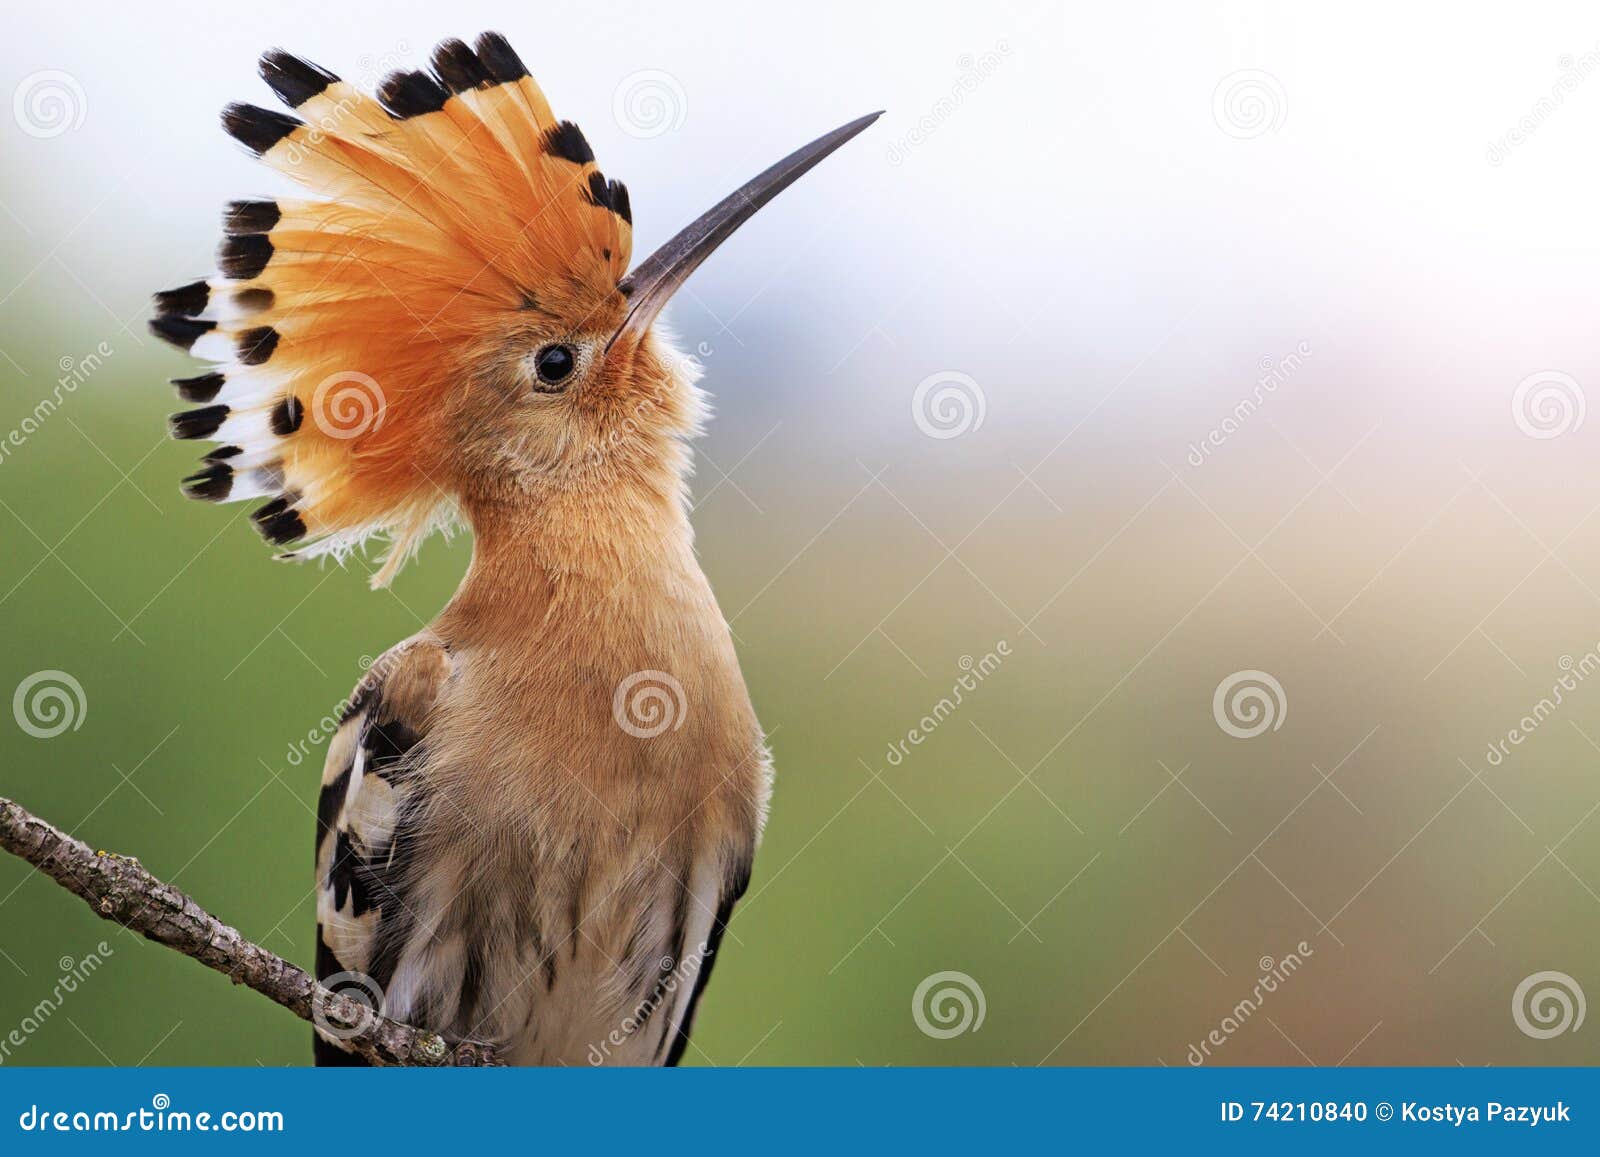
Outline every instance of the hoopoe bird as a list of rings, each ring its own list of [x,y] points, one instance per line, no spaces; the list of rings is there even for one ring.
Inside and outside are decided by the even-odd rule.
[[[157,294],[153,332],[214,366],[173,383],[192,408],[170,419],[174,437],[220,442],[182,484],[188,496],[214,502],[267,499],[250,517],[285,558],[343,557],[375,533],[393,542],[372,582],[384,585],[431,531],[464,519],[474,535],[472,562],[453,598],[428,627],[384,653],[357,685],[328,748],[316,818],[317,976],[380,994],[382,1013],[450,1037],[489,1040],[509,1064],[677,1064],[733,908],[746,886],[770,796],[772,766],[722,614],[694,554],[687,508],[688,447],[707,414],[695,362],[677,353],[655,322],[666,302],[703,260],[764,204],[877,118],[860,117],[794,152],[721,201],[630,272],[631,210],[626,187],[603,176],[580,129],[556,117],[504,36],[440,43],[427,70],[393,73],[371,97],[322,68],[276,49],[261,58],[260,74],[294,115],[233,103],[221,115],[227,132],[309,195],[228,205],[217,276]],[[336,1031],[320,1024],[313,1046],[317,1064],[360,1064]]]

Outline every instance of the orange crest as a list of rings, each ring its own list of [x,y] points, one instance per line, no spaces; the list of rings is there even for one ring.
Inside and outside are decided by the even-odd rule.
[[[555,120],[542,93],[503,36],[486,32],[474,46],[447,40],[434,51],[431,72],[393,73],[372,98],[317,66],[274,49],[262,58],[261,75],[297,116],[235,103],[223,112],[224,127],[268,164],[308,189],[309,199],[235,202],[226,209],[218,277],[158,294],[154,333],[215,364],[211,372],[175,382],[183,398],[200,406],[172,417],[173,436],[221,441],[183,486],[191,497],[214,501],[269,498],[252,516],[270,542],[300,545],[295,556],[344,552],[374,532],[391,530],[398,538],[380,580],[451,510],[445,475],[445,397],[468,382],[473,358],[531,315],[572,319],[622,303],[618,288],[631,260],[631,218],[626,188],[603,177],[579,128]]]

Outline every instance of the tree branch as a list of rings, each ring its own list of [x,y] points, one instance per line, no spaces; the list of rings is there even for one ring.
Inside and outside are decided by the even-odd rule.
[[[491,1045],[474,1041],[447,1041],[438,1034],[383,1017],[359,999],[321,986],[311,975],[251,941],[203,909],[181,890],[154,877],[136,859],[98,851],[0,796],[0,846],[23,859],[85,901],[96,914],[188,956],[275,1001],[301,1018],[330,1031],[363,1059],[381,1066],[497,1065]]]

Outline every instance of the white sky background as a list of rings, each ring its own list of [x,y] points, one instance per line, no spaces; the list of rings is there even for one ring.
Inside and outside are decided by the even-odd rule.
[[[8,95],[39,69],[67,71],[83,88],[83,124],[53,139],[35,139],[4,120],[5,300],[0,306],[0,347],[50,332],[62,343],[139,315],[147,292],[206,272],[223,201],[279,187],[220,132],[215,114],[231,98],[273,103],[253,69],[260,49],[278,43],[352,78],[386,55],[417,68],[440,37],[503,30],[539,78],[558,114],[582,124],[606,172],[629,183],[636,214],[636,259],[739,182],[797,144],[863,111],[888,109],[880,123],[763,212],[700,273],[672,316],[689,341],[712,343],[710,387],[726,400],[753,377],[774,379],[741,420],[779,394],[804,396],[820,420],[849,405],[863,428],[903,428],[908,395],[924,374],[955,367],[985,384],[991,421],[1025,439],[1043,417],[1076,423],[1131,370],[1143,375],[1107,407],[1096,445],[1116,445],[1171,420],[1158,441],[1174,455],[1254,383],[1257,362],[1311,341],[1323,387],[1412,399],[1424,416],[1441,396],[1470,425],[1475,392],[1497,398],[1526,373],[1554,364],[1581,378],[1599,365],[1590,348],[1600,244],[1600,71],[1578,85],[1526,141],[1493,166],[1486,154],[1562,77],[1561,59],[1598,51],[1600,19],[1591,5],[1542,6],[1496,17],[1354,4],[1320,14],[1283,5],[815,4],[784,12],[748,5],[455,3],[166,6],[150,15],[122,3],[17,7],[0,46],[0,85]],[[683,92],[681,125],[649,140],[628,135],[611,115],[618,83],[645,68],[670,72]],[[1220,130],[1212,108],[1218,82],[1241,68],[1266,71],[1282,90],[1281,125],[1251,140]],[[1004,46],[1011,53],[897,166],[887,154],[959,84],[960,61]]]

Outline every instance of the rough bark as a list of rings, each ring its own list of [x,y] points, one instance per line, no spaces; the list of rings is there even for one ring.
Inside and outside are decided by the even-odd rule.
[[[0,797],[0,846],[23,859],[86,902],[96,914],[188,956],[275,1001],[304,1020],[329,1027],[353,1051],[373,1064],[386,1066],[497,1065],[491,1046],[481,1042],[447,1040],[438,1034],[383,1017],[353,997],[325,988],[309,973],[245,938],[240,932],[211,915],[183,891],[156,878],[134,858],[95,850],[7,799]]]

